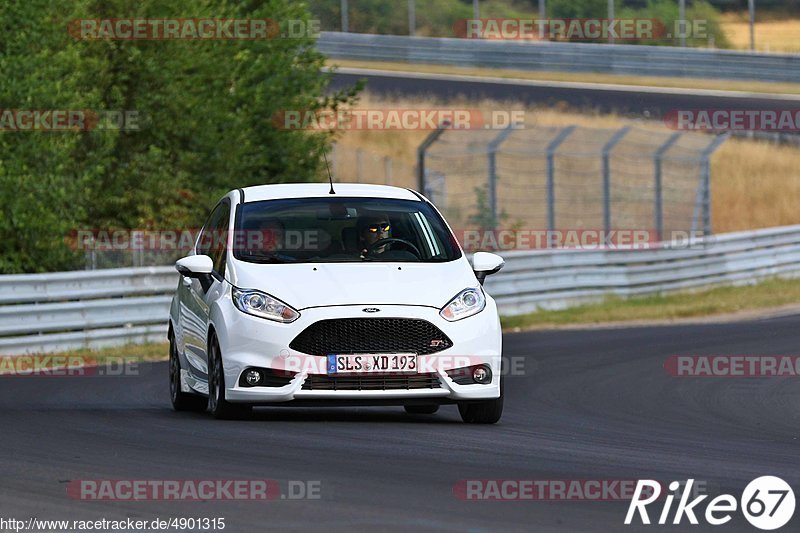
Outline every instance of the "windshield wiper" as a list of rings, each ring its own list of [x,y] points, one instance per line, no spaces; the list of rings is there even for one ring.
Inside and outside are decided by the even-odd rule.
[[[293,263],[298,261],[295,258],[277,253],[267,253],[255,251],[250,251],[242,253],[243,258],[251,262],[258,263],[267,263],[274,264]]]

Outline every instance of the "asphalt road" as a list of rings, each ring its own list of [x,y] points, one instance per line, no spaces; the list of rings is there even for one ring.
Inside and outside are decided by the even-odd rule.
[[[337,90],[350,86],[360,79],[367,79],[367,91],[380,95],[393,96],[432,96],[445,100],[461,97],[478,99],[489,98],[501,101],[511,100],[537,106],[568,108],[580,111],[612,112],[630,116],[651,119],[661,118],[670,111],[679,109],[698,110],[720,109],[729,110],[775,110],[796,109],[800,103],[799,96],[737,93],[732,92],[636,87],[575,83],[541,82],[522,80],[510,80],[386,71],[361,71],[357,69],[341,69],[333,78],[330,89]]]
[[[226,517],[228,531],[299,530],[407,530],[414,528],[436,531],[664,531],[669,526],[624,527],[627,504],[618,502],[463,501],[453,496],[453,485],[463,479],[616,479],[703,480],[715,491],[739,494],[748,481],[763,475],[778,475],[798,489],[800,485],[800,383],[795,379],[692,379],[668,377],[662,366],[667,356],[677,354],[798,354],[798,316],[743,323],[519,333],[505,337],[505,356],[524,357],[524,375],[507,379],[505,416],[497,426],[462,425],[453,405],[432,416],[407,416],[401,408],[265,409],[243,421],[216,421],[205,415],[172,412],[168,400],[166,363],[143,365],[135,377],[0,378],[0,518],[98,519],[192,517]],[[85,479],[257,479],[320,481],[320,499],[295,501],[129,502],[81,501],[69,498],[66,489],[70,481]],[[752,530],[739,513],[732,523],[714,529],[721,531]],[[800,519],[797,515],[785,530],[797,529]]]

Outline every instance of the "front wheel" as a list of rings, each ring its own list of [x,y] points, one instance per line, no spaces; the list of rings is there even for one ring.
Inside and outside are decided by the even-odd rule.
[[[208,390],[209,394],[208,401],[208,409],[215,418],[220,419],[237,419],[242,417],[251,411],[251,406],[230,403],[225,398],[225,383],[223,363],[220,349],[216,337],[212,335],[209,341],[209,359]]]
[[[207,406],[207,400],[201,396],[182,391],[181,384],[181,368],[175,340],[173,335],[170,335],[169,340],[170,348],[169,366],[170,382],[170,393],[172,406],[175,411],[189,411],[202,412],[206,410]]]
[[[461,402],[457,405],[462,419],[465,423],[480,424],[493,424],[498,422],[502,416],[503,408],[503,379],[501,376],[500,387],[500,396],[496,399],[473,402]]]

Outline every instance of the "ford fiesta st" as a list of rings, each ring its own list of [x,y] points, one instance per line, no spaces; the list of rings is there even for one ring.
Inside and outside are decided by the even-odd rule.
[[[279,184],[232,190],[216,205],[200,233],[192,254],[175,263],[181,277],[171,307],[169,323],[171,400],[175,410],[209,410],[216,418],[234,418],[258,405],[402,405],[411,414],[434,414],[442,404],[456,404],[463,420],[470,423],[496,423],[503,410],[500,322],[495,302],[482,288],[483,279],[503,267],[502,257],[480,251],[473,256],[471,265],[441,214],[425,197],[411,190],[378,185],[337,184],[334,190],[326,184]]]

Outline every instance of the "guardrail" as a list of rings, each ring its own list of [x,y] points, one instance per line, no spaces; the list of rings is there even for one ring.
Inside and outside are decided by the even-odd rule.
[[[744,80],[776,82],[800,82],[800,54],[770,54],[725,50],[658,46],[544,42],[531,42],[361,34],[334,32],[322,32],[317,42],[317,50],[332,58],[450,65],[464,67],[502,68],[538,71],[593,72],[610,74]]]
[[[703,246],[691,248],[663,248],[647,250],[563,250],[517,251],[503,253],[507,264],[499,274],[487,278],[486,289],[498,302],[502,315],[513,315],[544,309],[557,309],[601,300],[610,295],[625,297],[720,285],[743,284],[770,277],[800,277],[800,229],[799,225],[712,236]],[[172,266],[0,276],[0,354],[41,353],[142,342],[164,341],[166,333],[170,299],[177,285],[178,277]]]
[[[21,275],[0,275],[0,354],[43,353],[144,342],[161,342],[165,340],[170,301],[178,283],[178,275],[172,266],[131,268]]]
[[[498,302],[503,315],[521,314],[543,309],[561,309],[584,303],[598,302],[610,295],[629,297],[720,285],[746,284],[770,277],[800,277],[800,225],[711,236],[708,241],[693,248],[664,248],[649,250],[566,250],[505,253],[506,265],[500,274],[487,278],[486,289]]]

